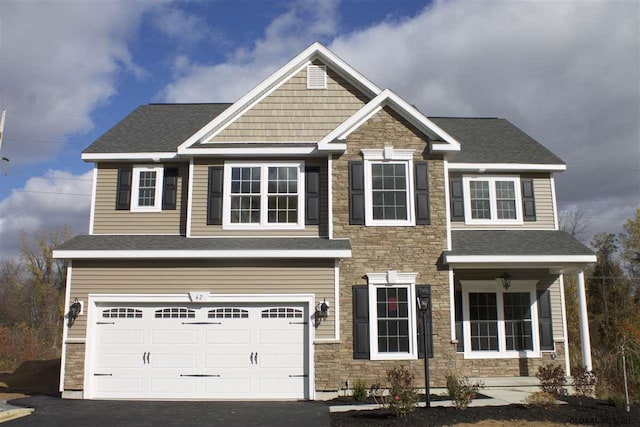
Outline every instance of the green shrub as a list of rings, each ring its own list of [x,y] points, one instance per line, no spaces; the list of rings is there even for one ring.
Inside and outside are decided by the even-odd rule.
[[[353,387],[352,396],[355,401],[360,402],[366,400],[367,396],[367,386],[364,380],[358,378],[354,382]]]
[[[449,374],[446,378],[446,383],[449,396],[458,409],[465,409],[476,396],[479,389],[484,387],[483,383],[479,381],[474,383],[466,376],[459,376],[456,374]]]
[[[397,367],[387,371],[387,379],[389,383],[389,395],[386,400],[387,406],[395,412],[396,416],[403,417],[414,410],[417,404],[418,396],[413,385],[414,376],[406,369],[401,367]]]
[[[536,376],[539,380],[542,391],[550,393],[555,397],[558,397],[564,394],[566,381],[565,372],[561,366],[552,364],[549,364],[545,366],[539,367]]]
[[[592,396],[595,389],[596,382],[596,378],[593,372],[586,370],[586,368],[581,366],[576,366],[571,369],[572,376],[574,380],[574,389],[576,394],[580,396]]]
[[[536,406],[540,407],[547,408],[551,407],[557,404],[554,395],[550,393],[542,391],[538,391],[529,394],[522,402],[526,407],[532,407]]]

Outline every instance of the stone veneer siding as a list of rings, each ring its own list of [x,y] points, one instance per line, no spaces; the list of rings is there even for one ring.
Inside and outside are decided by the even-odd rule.
[[[367,284],[366,274],[372,272],[382,273],[390,270],[418,273],[416,284],[431,284],[433,309],[434,357],[431,361],[431,373],[434,384],[443,385],[446,372],[453,368],[455,361],[455,349],[450,340],[450,312],[448,270],[438,266],[439,259],[446,246],[446,224],[443,159],[441,155],[430,155],[427,150],[428,144],[425,138],[406,121],[386,107],[376,114],[347,138],[347,152],[340,156],[333,156],[333,212],[334,238],[349,238],[352,246],[352,258],[340,260],[340,320],[341,342],[337,344],[323,344],[315,346],[316,390],[334,390],[344,387],[346,380],[364,379],[368,384],[376,382],[385,382],[386,370],[399,365],[405,366],[415,374],[417,385],[423,385],[423,360],[401,361],[376,361],[353,359],[353,331],[352,286]],[[431,224],[412,227],[369,227],[349,224],[348,187],[348,161],[353,160],[362,160],[361,149],[383,149],[386,145],[398,149],[415,149],[414,160],[428,160]]]
[[[85,343],[66,343],[65,369],[64,390],[70,391],[73,390],[83,390],[84,386],[84,371],[85,349]]]
[[[352,246],[352,258],[340,260],[340,342],[315,345],[316,390],[334,390],[344,388],[347,380],[363,379],[367,384],[384,383],[387,369],[403,365],[415,375],[415,385],[424,387],[424,363],[423,359],[399,361],[376,361],[353,358],[353,326],[352,285],[367,285],[366,274],[372,272],[382,273],[391,270],[418,273],[416,284],[431,284],[434,356],[430,361],[431,386],[445,387],[447,373],[453,371],[473,377],[508,376],[534,376],[538,367],[552,362],[564,366],[564,348],[562,342],[556,342],[556,359],[552,359],[552,353],[543,353],[542,358],[526,359],[493,359],[465,360],[462,354],[457,354],[455,345],[451,343],[449,285],[448,268],[440,264],[440,258],[446,247],[446,228],[444,166],[442,156],[428,153],[426,139],[407,122],[390,109],[384,108],[348,137],[346,153],[333,159],[333,214],[334,238],[349,238]],[[349,224],[348,187],[348,161],[362,159],[361,148],[380,149],[386,146],[404,149],[415,149],[414,160],[427,160],[429,168],[430,204],[431,224],[412,227],[369,227]]]

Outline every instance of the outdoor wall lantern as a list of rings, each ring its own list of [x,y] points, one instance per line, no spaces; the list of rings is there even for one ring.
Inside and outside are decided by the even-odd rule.
[[[314,314],[315,326],[316,328],[319,327],[320,323],[328,318],[328,314],[329,306],[326,301],[326,298],[321,304],[317,305],[316,306],[316,310]]]
[[[504,289],[507,290],[510,288],[511,284],[512,276],[505,272],[500,278]]]
[[[69,322],[69,326],[73,325],[79,314],[81,313],[82,307],[81,303],[78,300],[78,298],[75,298],[74,303],[70,305],[68,316]]]

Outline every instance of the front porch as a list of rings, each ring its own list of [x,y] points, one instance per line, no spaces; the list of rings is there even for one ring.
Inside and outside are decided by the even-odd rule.
[[[577,271],[580,331],[584,365],[588,370],[592,369],[591,354],[583,269],[586,264],[597,261],[594,254],[562,231],[501,231],[457,230],[452,233],[452,251],[443,256],[450,269],[450,288],[452,304],[452,342],[456,347],[456,367],[463,375],[482,378],[504,377],[511,378],[531,378],[537,383],[535,375],[539,367],[551,363],[560,364],[568,376],[571,370],[568,351],[566,312],[563,277],[566,271]]]

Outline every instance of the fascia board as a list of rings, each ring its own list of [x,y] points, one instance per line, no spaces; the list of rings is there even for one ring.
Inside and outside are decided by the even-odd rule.
[[[85,161],[108,160],[169,160],[177,158],[178,154],[174,152],[144,152],[140,153],[83,153],[80,158]]]
[[[461,264],[486,264],[490,263],[503,264],[519,263],[536,264],[563,263],[569,263],[582,264],[595,263],[597,260],[596,255],[445,255],[445,262],[450,265]]]
[[[178,153],[182,154],[184,150],[205,136],[212,130],[230,120],[263,92],[267,91],[271,86],[276,84],[281,80],[285,78],[294,70],[317,56],[331,65],[344,76],[344,74],[356,81],[364,88],[368,89],[374,94],[378,94],[380,89],[350,66],[318,42],[315,42],[310,46],[268,77],[206,125],[189,138],[178,147]]]
[[[220,259],[243,258],[348,258],[352,256],[350,248],[341,250],[53,250],[53,258],[60,259],[141,259],[145,258],[152,259],[186,259],[215,258]]]
[[[566,170],[567,166],[563,164],[527,164],[505,163],[448,163],[448,169],[458,171],[473,171],[477,172],[494,171],[538,171],[561,172]]]
[[[312,154],[317,150],[317,146],[301,147],[257,147],[248,148],[239,146],[240,147],[212,148],[190,148],[183,151],[183,155],[191,155],[195,156],[202,155],[228,155],[249,156],[254,155],[258,156],[271,155],[307,155]]]

